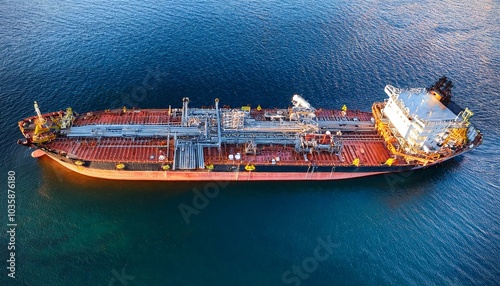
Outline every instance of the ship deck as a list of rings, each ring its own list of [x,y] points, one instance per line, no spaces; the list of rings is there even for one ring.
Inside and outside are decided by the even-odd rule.
[[[261,147],[257,154],[244,154],[244,146],[233,144],[223,144],[220,151],[215,147],[203,147],[204,160],[206,164],[244,164],[267,165],[275,164],[286,165],[312,165],[325,166],[329,165],[344,166],[350,165],[358,157],[362,166],[377,166],[384,162],[391,156],[384,143],[383,139],[376,133],[369,134],[346,134],[342,135],[343,148],[340,154],[325,152],[315,152],[304,154],[297,153],[292,146],[275,145]],[[174,156],[173,143],[162,139],[153,139],[111,138],[91,139],[58,138],[45,146],[64,154],[70,158],[88,161],[105,162],[164,163],[172,163]],[[229,159],[230,155],[240,153],[241,159],[236,161]]]
[[[179,123],[181,122],[181,117],[179,112],[166,109],[134,109],[124,112],[120,109],[116,109],[114,110],[107,110],[87,113],[79,116],[74,121],[73,126],[99,125],[112,124],[120,125],[131,124],[156,125]],[[323,109],[319,109],[315,112],[318,121],[370,121],[372,117],[372,113],[356,110],[347,110],[344,115],[341,110]],[[260,110],[252,109],[250,113],[252,117],[259,119],[267,112],[272,112],[279,109],[264,109]]]
[[[136,124],[153,125],[168,124],[176,122],[180,122],[180,117],[174,113],[170,112],[166,109],[138,109],[128,110],[125,112],[120,109],[116,110],[108,110],[93,112],[88,112],[77,117],[73,123],[73,126],[82,126],[91,125],[112,124],[122,125],[131,124]]]
[[[306,153],[299,153],[295,151],[294,146],[276,144],[262,145],[256,154],[245,154],[245,146],[241,144],[230,144],[222,143],[221,148],[215,147],[203,147],[203,157],[205,165],[232,165],[237,164],[270,165],[276,164],[293,166],[302,165],[331,166],[350,166],[357,157],[361,166],[378,166],[392,156],[384,143],[384,139],[374,129],[362,132],[350,131],[344,132],[336,138],[344,145],[339,154],[331,153],[326,151]],[[147,137],[70,137],[60,136],[54,140],[45,144],[47,148],[72,159],[92,162],[155,163],[171,164],[174,160],[175,154],[174,138],[157,136]],[[175,126],[181,123],[181,114],[178,109],[141,109],[124,111],[120,109],[94,112],[78,115],[72,126],[77,127],[105,125],[164,125]],[[357,124],[357,122],[367,124],[371,122],[372,113],[352,110],[344,111],[325,109],[317,109],[316,114],[318,122],[332,122]],[[265,112],[272,112],[278,110],[260,110],[252,109],[251,116],[257,119],[262,118]],[[396,160],[393,165],[407,165],[404,160]],[[228,159],[233,155],[239,154],[240,159],[236,161]]]

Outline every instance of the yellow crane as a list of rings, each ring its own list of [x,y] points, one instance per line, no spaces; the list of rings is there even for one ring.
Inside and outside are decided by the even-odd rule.
[[[35,119],[35,127],[34,134],[32,140],[35,143],[41,143],[49,141],[55,138],[56,136],[55,134],[50,132],[50,128],[46,126],[47,121],[46,120],[42,115],[37,102],[35,100],[34,104],[34,108],[37,115],[37,119]]]

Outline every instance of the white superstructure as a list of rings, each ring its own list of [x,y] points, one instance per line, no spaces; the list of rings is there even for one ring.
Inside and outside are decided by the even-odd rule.
[[[469,125],[468,120],[472,113],[467,109],[457,115],[445,106],[435,95],[424,88],[416,89],[399,89],[387,84],[385,91],[389,97],[383,111],[384,116],[390,121],[390,127],[392,132],[398,140],[401,146],[409,153],[423,151],[427,153],[439,151],[444,144],[452,147],[456,144],[462,144],[469,138],[474,138],[476,134],[472,134],[467,130]]]

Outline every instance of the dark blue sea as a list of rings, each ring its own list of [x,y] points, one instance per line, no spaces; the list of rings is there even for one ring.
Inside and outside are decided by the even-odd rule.
[[[0,118],[1,170],[0,215],[2,228],[0,246],[0,285],[439,285],[500,285],[500,184],[499,180],[500,42],[500,1],[468,1],[406,0],[368,1],[325,0],[259,1],[212,0],[190,1],[0,0]],[[46,158],[32,159],[30,150],[15,143],[21,137],[16,121],[34,114],[33,101],[38,101],[43,113],[71,107],[79,112],[122,107],[164,108],[181,106],[182,97],[189,97],[191,106],[211,106],[215,97],[228,106],[288,107],[292,94],[299,93],[315,107],[370,110],[372,102],[385,100],[384,86],[428,87],[444,74],[454,82],[454,100],[475,113],[471,120],[486,137],[480,148],[437,167],[408,173],[334,182],[230,183],[170,183],[109,181],[88,178],[63,170]],[[9,277],[11,230],[8,219],[8,171],[15,172],[15,278]]]

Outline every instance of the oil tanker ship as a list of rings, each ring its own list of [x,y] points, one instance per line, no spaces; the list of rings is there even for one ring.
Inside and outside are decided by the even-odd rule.
[[[374,102],[371,113],[348,109],[345,105],[339,110],[315,108],[299,95],[293,95],[290,107],[268,109],[246,106],[237,108],[221,107],[217,98],[211,108],[190,108],[188,98],[184,98],[180,108],[156,109],[117,109],[77,114],[70,108],[56,112],[42,114],[37,103],[33,104],[37,115],[19,121],[18,125],[24,137],[17,143],[34,148],[33,157],[45,155],[74,172],[93,177],[118,180],[211,181],[337,180],[418,169],[438,164],[476,148],[482,143],[482,134],[468,121],[473,114],[468,108],[464,109],[451,100],[452,83],[445,76],[429,88],[400,89],[388,84],[385,88],[388,98],[383,102]]]

